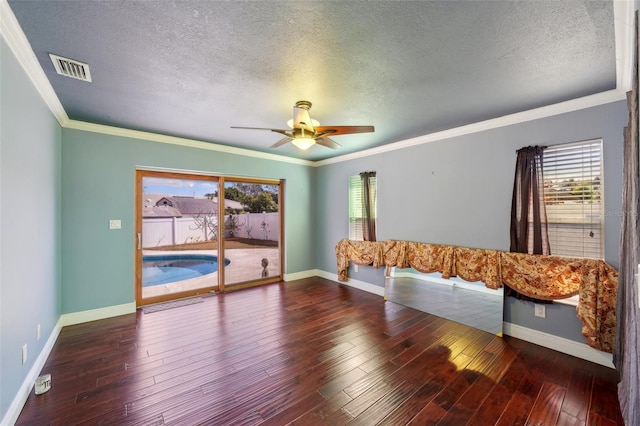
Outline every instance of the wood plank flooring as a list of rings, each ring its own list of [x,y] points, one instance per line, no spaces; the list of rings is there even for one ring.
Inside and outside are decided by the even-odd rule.
[[[317,277],[292,282],[273,284],[204,298],[204,302],[149,314],[137,313],[63,328],[42,373],[52,373],[52,390],[40,396],[31,394],[16,425],[287,425],[404,425],[622,425],[616,394],[617,373],[611,369],[512,338],[504,338],[388,301],[378,296]]]

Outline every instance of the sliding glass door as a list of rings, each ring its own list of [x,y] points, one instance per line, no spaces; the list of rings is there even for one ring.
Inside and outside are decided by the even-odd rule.
[[[138,306],[219,290],[218,273],[221,262],[218,256],[218,222],[219,208],[216,196],[218,189],[218,177],[138,171],[137,176],[138,185],[137,244],[136,256],[137,272],[137,296]]]
[[[211,176],[138,170],[136,174],[136,302],[140,306],[212,292],[224,291],[282,280],[282,248],[281,183],[277,181],[246,179],[227,179],[223,176]]]
[[[281,187],[280,182],[251,180],[224,179],[224,233],[223,246],[224,256],[231,262],[225,267],[223,288],[227,290],[262,283],[282,280],[281,243],[282,224],[280,204],[281,198]]]

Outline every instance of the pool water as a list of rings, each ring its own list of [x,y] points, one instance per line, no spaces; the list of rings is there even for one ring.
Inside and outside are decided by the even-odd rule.
[[[218,256],[202,254],[169,254],[165,255],[143,255],[142,286],[146,287],[169,283],[199,277],[216,272],[218,269]],[[225,259],[225,266],[231,262],[227,259]]]

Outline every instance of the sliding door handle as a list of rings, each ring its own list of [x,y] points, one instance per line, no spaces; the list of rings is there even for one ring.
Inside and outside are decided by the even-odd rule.
[[[139,231],[137,234],[137,250],[141,250],[141,234]]]

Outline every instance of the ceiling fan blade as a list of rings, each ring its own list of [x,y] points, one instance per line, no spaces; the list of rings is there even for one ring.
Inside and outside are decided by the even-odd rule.
[[[333,136],[345,134],[375,132],[374,126],[319,126],[315,129],[317,134],[321,136],[325,134]]]
[[[291,130],[289,129],[281,129],[265,128],[249,127],[231,126],[232,129],[239,129],[258,130],[265,130],[272,131],[280,133],[285,132],[291,132]]]
[[[264,128],[250,127],[232,126],[229,128],[236,129],[241,129],[258,130],[268,130],[270,131],[274,129],[269,128]]]
[[[260,130],[265,130],[274,132],[282,134],[288,137],[293,136],[295,132],[291,129],[283,129],[263,128],[249,127],[231,126],[231,128],[236,129]]]
[[[295,129],[302,128],[306,131],[315,132],[314,128],[308,109],[298,107],[294,105],[293,110],[293,128]]]
[[[316,139],[316,144],[321,145],[332,149],[336,149],[342,147],[339,144],[327,137],[321,137]]]
[[[280,139],[280,140],[271,146],[271,148],[276,148],[285,144],[291,141],[292,139],[288,137],[287,137]]]
[[[269,129],[273,132],[279,133],[286,136],[290,138],[294,136],[294,132],[295,133],[293,129]]]

